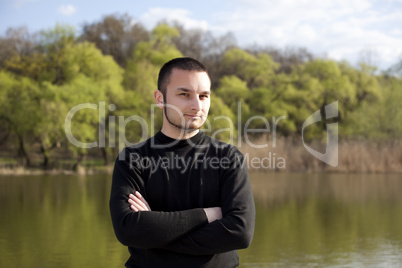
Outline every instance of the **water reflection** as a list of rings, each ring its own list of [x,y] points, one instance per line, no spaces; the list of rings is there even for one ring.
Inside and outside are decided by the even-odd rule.
[[[0,178],[0,207],[3,215],[0,220],[0,267],[122,267],[127,256],[126,250],[117,242],[114,236],[108,210],[108,201],[110,190],[110,178],[105,176],[97,177],[79,177],[65,176],[47,177],[32,176],[30,177],[16,177]]]
[[[257,210],[257,218],[255,236],[250,248],[240,251],[241,267],[400,267],[402,262],[402,195],[402,180],[396,175],[294,174],[252,174],[251,179]],[[0,267],[122,267],[128,256],[126,248],[118,243],[114,236],[108,210],[108,201],[110,189],[110,176],[89,176],[85,177],[63,176],[32,176],[28,177],[0,177],[0,209],[2,213],[0,220]]]
[[[401,194],[402,186],[402,180],[396,175],[294,174],[255,174],[252,178],[253,191],[257,206],[257,214],[256,233],[252,246],[248,249],[241,252],[243,259],[243,267],[399,267],[402,263],[402,202]]]

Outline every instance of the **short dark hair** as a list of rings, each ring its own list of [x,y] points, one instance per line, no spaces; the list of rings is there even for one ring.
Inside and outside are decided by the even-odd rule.
[[[166,97],[166,89],[167,85],[169,82],[173,69],[178,69],[188,71],[192,71],[207,72],[206,68],[202,63],[195,59],[190,57],[179,57],[181,58],[176,58],[169,61],[164,64],[160,70],[157,84],[158,88],[162,93],[165,99]]]

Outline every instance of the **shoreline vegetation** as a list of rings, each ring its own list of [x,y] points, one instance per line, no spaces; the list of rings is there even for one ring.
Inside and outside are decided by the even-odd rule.
[[[245,162],[250,173],[294,172],[309,173],[402,173],[402,140],[386,141],[354,140],[340,140],[338,146],[338,165],[333,167],[317,159],[308,152],[301,142],[301,137],[278,137],[273,144],[271,137],[263,137],[248,143],[243,141],[239,149],[245,156]],[[78,175],[111,174],[113,170],[114,161],[106,165],[99,153],[96,156],[95,151],[91,154],[88,154],[88,157],[82,160],[81,164],[77,166],[74,165],[74,159],[63,159],[60,155],[50,164],[48,168],[43,168],[40,163],[40,158],[32,162],[37,163],[29,167],[19,164],[16,158],[5,157],[0,154],[0,175]],[[316,142],[308,145],[317,151],[325,153],[325,144]],[[250,144],[257,145],[265,145],[265,148],[255,148]]]
[[[258,149],[240,140],[232,141],[245,156],[250,172],[329,172],[402,173],[402,151],[402,61],[398,60],[386,70],[379,70],[370,59],[375,51],[367,51],[356,65],[322,56],[314,55],[305,48],[281,48],[255,45],[241,48],[230,33],[218,36],[200,29],[186,29],[183,25],[164,21],[149,30],[128,15],[107,15],[98,21],[84,23],[81,30],[68,25],[57,25],[53,28],[31,33],[26,27],[10,28],[4,35],[0,35],[0,142],[0,174],[91,174],[112,171],[114,159],[122,145],[143,140],[162,127],[162,112],[155,108],[153,96],[159,71],[164,63],[174,58],[186,56],[196,58],[206,66],[212,82],[211,108],[205,126],[207,134],[221,141],[231,142],[230,138],[251,139],[260,144],[268,143],[268,147]],[[332,167],[315,158],[310,152],[325,154],[327,133],[333,138],[336,132],[338,142],[338,166]],[[301,136],[307,141],[311,151],[304,147]],[[331,148],[331,160],[335,156]]]
[[[261,159],[266,158],[266,162],[268,166],[258,168],[258,165],[254,168],[250,162],[249,169],[250,172],[319,172],[345,173],[402,173],[402,140],[387,141],[353,140],[341,139],[338,144],[338,165],[333,167],[317,159],[307,151],[301,143],[300,138],[284,138],[282,137],[277,139],[275,148],[270,147],[266,148],[256,149],[249,146],[244,146],[241,150],[243,154],[249,154],[249,159],[257,158]],[[325,153],[325,144],[319,143],[314,143],[307,145],[319,152]],[[282,162],[286,162],[286,168],[281,168]],[[264,139],[259,139],[260,143]]]

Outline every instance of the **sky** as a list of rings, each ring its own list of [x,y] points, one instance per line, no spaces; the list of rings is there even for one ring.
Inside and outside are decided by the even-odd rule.
[[[244,48],[251,45],[270,46],[280,49],[304,47],[318,57],[324,57],[336,60],[346,60],[355,66],[362,59],[368,60],[384,71],[402,59],[402,0],[240,0],[169,1],[155,0],[144,1],[132,0],[95,1],[61,0],[0,0],[0,35],[4,36],[9,27],[27,26],[30,32],[53,28],[57,23],[74,25],[79,31],[84,23],[92,23],[101,20],[104,15],[128,13],[136,22],[142,23],[147,29],[151,29],[162,19],[181,22],[187,29],[198,28],[209,31],[218,36],[231,32],[236,38],[239,45]]]

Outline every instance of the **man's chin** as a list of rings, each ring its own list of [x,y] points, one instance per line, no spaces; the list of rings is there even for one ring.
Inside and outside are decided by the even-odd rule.
[[[186,129],[193,131],[198,130],[201,128],[204,122],[204,121],[202,122],[193,122],[186,127]]]

